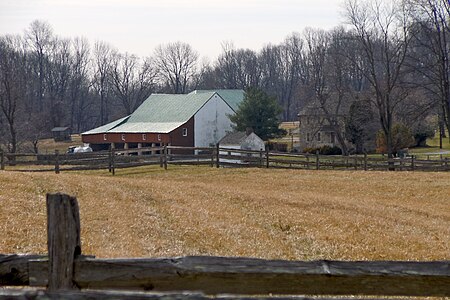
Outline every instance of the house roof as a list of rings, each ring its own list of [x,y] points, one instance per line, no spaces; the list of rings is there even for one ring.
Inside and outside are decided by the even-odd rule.
[[[148,98],[129,116],[102,126],[82,134],[90,134],[110,132],[113,133],[132,133],[143,132],[168,133],[179,127],[185,123],[201,109],[216,93],[234,110],[233,106],[237,106],[243,98],[243,90],[208,90],[200,90],[185,94],[153,94]]]
[[[222,145],[240,145],[247,137],[247,136],[246,132],[242,132],[236,131],[238,132],[231,132],[229,133],[219,141],[219,144]]]

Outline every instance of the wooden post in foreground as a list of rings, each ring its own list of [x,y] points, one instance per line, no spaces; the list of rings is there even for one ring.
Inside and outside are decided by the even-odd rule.
[[[59,160],[59,150],[55,150],[55,173],[58,174],[60,173]]]
[[[364,153],[364,171],[367,171],[367,153]]]
[[[77,201],[75,197],[71,197],[67,195],[58,193],[56,194],[47,194],[46,204],[47,208],[47,225],[48,247],[48,268],[49,272],[48,277],[48,290],[50,291],[74,289],[73,279],[74,273],[74,259],[81,254],[80,227],[79,209]]]
[[[5,170],[5,165],[4,154],[3,150],[0,150],[0,168],[1,170]]]
[[[270,147],[266,146],[266,168],[269,168],[269,164],[270,160],[269,155],[269,148]]]

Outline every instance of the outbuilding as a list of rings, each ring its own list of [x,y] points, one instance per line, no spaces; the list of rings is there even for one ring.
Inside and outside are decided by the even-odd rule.
[[[71,140],[70,131],[69,127],[55,127],[51,130],[54,141],[58,142],[59,141],[69,141]]]
[[[219,146],[222,150],[219,152],[224,155],[228,154],[235,156],[242,156],[239,152],[234,152],[231,150],[244,150],[261,151],[265,150],[265,145],[263,140],[250,129],[246,129],[248,130],[245,132],[236,131],[228,133],[226,136],[219,141]],[[224,162],[235,163],[239,163],[245,161],[245,159],[220,159]],[[251,154],[247,154],[246,157],[253,155]],[[230,149],[228,151],[222,149]],[[260,156],[255,154],[254,154],[254,156]]]

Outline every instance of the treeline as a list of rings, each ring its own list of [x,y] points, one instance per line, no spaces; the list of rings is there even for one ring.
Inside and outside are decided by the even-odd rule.
[[[235,48],[231,43],[223,43],[223,51],[215,62],[201,63],[199,55],[189,44],[178,42],[158,46],[149,57],[141,58],[128,53],[121,53],[109,44],[99,41],[92,45],[84,38],[63,38],[54,34],[50,25],[41,21],[33,21],[21,36],[0,36],[0,134],[2,147],[13,153],[24,148],[25,142],[31,142],[37,152],[37,140],[48,135],[52,127],[67,126],[74,132],[82,132],[131,113],[152,93],[186,93],[196,89],[244,89],[248,87],[257,87],[276,97],[282,109],[282,120],[295,121],[300,110],[308,108],[318,111],[335,130],[344,152],[348,150],[345,140],[349,140],[360,149],[368,139],[375,139],[375,134],[379,129],[384,135],[386,151],[391,154],[396,143],[393,128],[399,124],[413,131],[419,138],[438,128],[442,132],[450,127],[450,66],[448,54],[450,47],[450,6],[447,0],[370,1],[358,0],[346,0],[345,14],[349,23],[328,31],[310,28],[290,35],[280,44],[268,44],[259,51]],[[340,121],[345,115],[345,125]]]

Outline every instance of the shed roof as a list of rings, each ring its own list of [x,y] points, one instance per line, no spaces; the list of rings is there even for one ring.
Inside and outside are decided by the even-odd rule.
[[[246,132],[234,131],[236,132],[231,132],[229,133],[219,141],[219,144],[222,145],[240,145],[247,137],[247,136]]]

